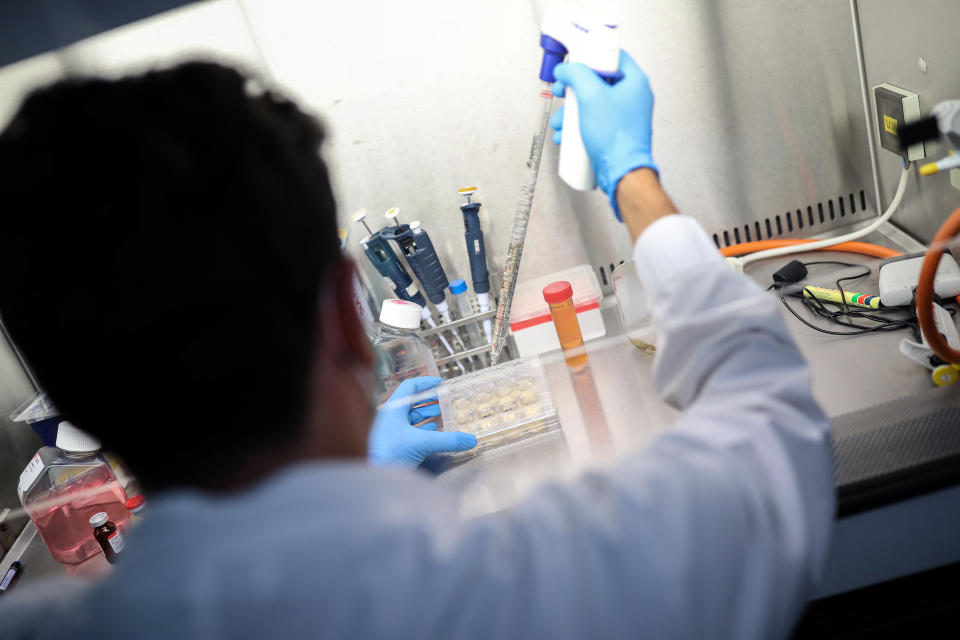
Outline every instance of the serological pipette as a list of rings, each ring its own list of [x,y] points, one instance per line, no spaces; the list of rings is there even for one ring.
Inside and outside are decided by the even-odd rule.
[[[543,52],[539,76],[542,83],[539,96],[543,99],[543,111],[526,165],[527,170],[514,220],[503,276],[491,352],[491,363],[495,365],[506,339],[510,308],[531,208],[553,97],[554,67],[568,56],[570,62],[583,63],[594,69],[605,82],[614,83],[623,77],[619,70],[619,34],[617,26],[613,21],[602,19],[585,10],[561,5],[549,10],[542,26],[540,41]],[[558,172],[563,181],[577,190],[591,190],[596,184],[592,168],[580,135],[577,102],[572,90],[568,87],[565,92],[565,104],[563,120],[563,140],[561,144]]]
[[[506,341],[509,326],[508,321],[513,296],[537,180],[544,142],[550,120],[553,95],[551,83],[543,81],[538,94],[542,102],[539,122],[531,144],[510,238],[510,242],[504,267],[491,344],[491,365],[495,365]]]

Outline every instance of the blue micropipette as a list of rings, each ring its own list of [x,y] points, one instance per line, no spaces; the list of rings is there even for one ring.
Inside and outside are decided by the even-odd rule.
[[[446,274],[429,237],[417,220],[409,224],[401,224],[397,218],[400,209],[393,207],[386,212],[386,217],[394,222],[395,227],[386,227],[380,232],[383,238],[396,241],[403,251],[404,257],[423,287],[427,297],[435,306],[446,322],[450,321],[449,307],[445,298],[445,291],[449,284]]]
[[[382,236],[382,230],[373,233],[365,221],[366,209],[361,209],[352,214],[351,219],[355,222],[361,222],[370,234],[359,241],[367,258],[380,274],[392,284],[397,298],[415,303],[426,309],[426,301],[409,274],[400,262],[388,243]]]
[[[437,323],[428,309],[426,300],[383,236],[386,228],[373,233],[365,221],[366,209],[360,209],[352,214],[351,219],[355,222],[361,222],[370,234],[359,241],[367,258],[380,274],[393,285],[395,295],[400,299],[416,303],[421,306],[421,318],[431,327],[436,327]],[[452,355],[455,351],[446,338],[441,334],[436,335],[447,352]],[[457,361],[456,366],[463,372],[463,366]]]
[[[483,233],[480,223],[479,216],[480,203],[471,201],[477,190],[476,186],[467,186],[458,189],[458,193],[464,196],[468,202],[460,205],[465,227],[465,237],[473,286],[481,312],[486,312],[490,310],[489,290],[490,290],[489,274],[486,262],[486,257]],[[489,318],[483,321],[483,327],[488,342],[492,342],[492,324]]]

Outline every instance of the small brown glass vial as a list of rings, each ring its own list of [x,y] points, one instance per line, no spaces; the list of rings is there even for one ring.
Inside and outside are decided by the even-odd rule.
[[[113,522],[109,521],[108,516],[106,512],[100,512],[90,517],[89,523],[94,529],[94,536],[103,551],[107,561],[113,564],[117,563],[120,555],[123,551],[125,547],[125,541],[120,531]]]

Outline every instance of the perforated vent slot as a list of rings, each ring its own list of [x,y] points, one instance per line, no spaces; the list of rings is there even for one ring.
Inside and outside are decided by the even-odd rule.
[[[623,264],[625,260],[620,260],[616,263],[602,264],[596,267],[601,287],[601,290],[604,295],[608,295],[613,293],[613,285],[612,274],[616,267]]]
[[[861,189],[858,194],[854,192],[821,202],[765,218],[761,221],[721,230],[712,234],[713,242],[720,248],[742,243],[776,238],[807,230],[811,233],[816,232],[810,228],[867,210],[866,193]]]

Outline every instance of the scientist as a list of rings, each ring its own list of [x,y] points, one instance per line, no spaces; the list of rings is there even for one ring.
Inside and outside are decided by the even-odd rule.
[[[372,354],[350,299],[352,264],[337,250],[335,206],[326,166],[317,153],[323,133],[299,108],[224,67],[197,62],[124,80],[66,81],[31,95],[0,139],[3,250],[0,254],[0,312],[10,334],[62,413],[123,456],[150,491],[150,511],[113,576],[89,588],[22,588],[3,599],[1,636],[37,638],[709,638],[786,638],[821,574],[834,508],[828,421],[811,395],[809,372],[770,296],[728,268],[695,219],[679,215],[661,188],[651,152],[652,96],[645,73],[624,53],[622,82],[610,87],[582,65],[558,65],[556,93],[570,85],[579,97],[583,137],[598,181],[635,242],[634,256],[661,332],[654,379],[661,396],[684,412],[672,430],[609,469],[588,473],[571,484],[549,484],[497,517],[459,521],[456,498],[414,468],[431,452],[470,448],[472,435],[423,431],[410,426],[438,411],[410,408],[412,394],[431,389],[437,379],[408,380],[394,394],[401,406],[372,415]]]

